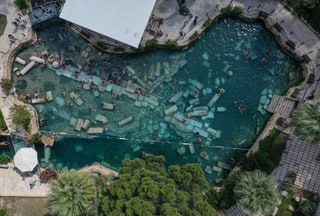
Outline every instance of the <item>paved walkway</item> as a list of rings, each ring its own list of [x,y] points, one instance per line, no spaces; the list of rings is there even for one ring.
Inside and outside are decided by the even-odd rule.
[[[81,168],[80,171],[93,172],[97,172],[101,174],[106,176],[111,175],[116,176],[114,177],[118,177],[119,173],[113,170],[99,164],[92,164],[92,165]]]
[[[0,168],[0,196],[10,196],[33,197],[46,197],[50,193],[50,189],[48,184],[40,184],[40,182],[37,175],[29,176],[31,177],[26,177],[23,179],[19,173],[14,169],[14,163],[9,163],[7,169],[3,168]],[[31,189],[30,188],[30,182],[36,180],[36,182],[35,186]]]
[[[28,41],[32,37],[32,33],[31,24],[27,18],[26,20],[27,22],[17,27],[13,24],[19,17],[19,15],[21,12],[14,4],[12,0],[0,0],[0,14],[6,15],[7,19],[7,25],[3,34],[0,38],[0,60],[0,80],[7,78],[11,76],[11,64],[10,66],[11,58],[11,54],[17,46],[23,42]],[[0,108],[3,114],[7,124],[9,131],[14,131],[15,127],[10,116],[10,109],[15,103],[20,105],[23,103],[18,101],[14,95],[7,95],[1,88],[0,93]],[[31,126],[31,133],[33,134],[38,131],[38,120],[32,117]],[[27,106],[30,112],[33,117],[37,115],[33,108],[31,106]],[[16,40],[14,43],[10,41],[8,35],[13,35]]]
[[[285,182],[289,182],[292,180],[293,185],[305,190],[318,194],[320,194],[320,161],[316,159],[320,152],[320,145],[316,145],[312,144],[299,140],[296,136],[290,135],[288,140],[286,144],[286,148],[283,153],[281,160],[278,167],[272,172],[270,176],[275,179],[278,183]],[[295,178],[290,177],[291,174],[294,174]]]

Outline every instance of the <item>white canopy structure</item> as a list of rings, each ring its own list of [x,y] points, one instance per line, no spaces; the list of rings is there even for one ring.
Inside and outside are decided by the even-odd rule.
[[[155,4],[156,0],[80,0],[66,0],[59,18],[64,19],[73,23],[114,39],[137,48],[140,42]]]
[[[35,149],[31,148],[20,148],[14,157],[14,163],[15,167],[19,169],[20,171],[25,172],[33,171],[33,169],[37,166],[38,162],[37,153]]]

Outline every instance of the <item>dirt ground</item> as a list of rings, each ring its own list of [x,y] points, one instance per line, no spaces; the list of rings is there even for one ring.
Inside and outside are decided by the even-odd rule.
[[[41,198],[21,197],[0,197],[0,208],[6,209],[9,216],[48,216],[48,208],[46,202],[46,198]]]

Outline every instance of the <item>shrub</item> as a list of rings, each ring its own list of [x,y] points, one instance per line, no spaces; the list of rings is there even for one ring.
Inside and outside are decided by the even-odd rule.
[[[13,119],[13,123],[18,124],[16,125],[20,125],[27,131],[29,131],[29,127],[31,118],[31,116],[27,109],[26,110],[26,106],[20,106],[14,105],[16,106],[12,107],[13,114],[12,115]]]
[[[11,160],[12,159],[8,156],[3,154],[4,155],[0,155],[0,165],[4,165],[8,164]]]
[[[186,16],[188,16],[190,12],[188,8],[184,6],[182,7],[181,7],[179,11],[181,15]]]
[[[276,23],[273,27],[279,32],[281,32],[283,30],[282,26],[278,23]]]
[[[154,39],[147,40],[145,44],[145,48],[148,50],[152,50],[152,49],[156,48],[157,43],[158,45],[158,40],[154,38]]]
[[[235,6],[232,11],[232,15],[238,16],[242,14],[244,10],[242,7],[236,6]]]
[[[11,79],[2,79],[1,83],[1,87],[3,88],[6,93],[7,94],[8,94],[13,86],[13,81],[12,83]]]
[[[203,26],[206,27],[207,27],[211,24],[212,20],[213,19],[209,18],[204,22]]]
[[[196,31],[190,36],[189,40],[192,41],[196,39],[199,35],[200,34]]]
[[[124,48],[122,47],[116,47],[112,49],[114,50],[112,51],[117,52],[124,52]]]
[[[228,6],[223,8],[220,9],[222,10],[220,10],[222,14],[229,15],[231,15],[232,9],[231,5]]]
[[[45,170],[41,172],[40,177],[41,182],[47,183],[48,182],[52,180],[56,180],[58,176],[57,171],[55,169],[51,168],[49,168],[45,169]]]
[[[222,14],[224,14],[228,16],[238,16],[242,14],[244,10],[242,7],[237,6],[233,7],[230,4],[229,6],[225,7],[220,10]]]
[[[299,203],[297,211],[301,214],[299,215],[306,216],[311,216],[315,215],[316,207],[316,203],[312,202],[308,200],[304,200]]]
[[[176,40],[172,40],[170,39],[166,41],[166,45],[167,45],[172,48],[176,48],[178,43],[177,42]]]
[[[0,209],[0,216],[7,216],[8,215],[6,210],[4,209]]]
[[[256,169],[260,169],[268,174],[270,174],[275,167],[277,166],[280,161],[282,155],[282,151],[284,150],[287,138],[286,134],[280,132],[279,130],[273,129],[269,134],[269,135],[259,142],[259,150],[253,154],[250,155],[241,159],[240,162],[242,168],[247,171],[252,171]]]
[[[27,5],[27,1],[25,0],[16,0],[15,3],[20,10],[22,11],[26,11],[28,7]]]
[[[281,117],[279,117],[276,122],[276,123],[278,126],[282,126],[284,122],[284,119]]]
[[[29,143],[37,144],[41,143],[42,134],[41,133],[37,133],[32,135],[31,135],[29,139],[28,140]]]

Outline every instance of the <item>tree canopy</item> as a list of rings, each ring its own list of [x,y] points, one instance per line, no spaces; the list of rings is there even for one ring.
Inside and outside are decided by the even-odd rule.
[[[319,144],[320,142],[320,99],[316,99],[318,100],[308,101],[310,102],[303,105],[298,109],[293,112],[292,125],[296,127],[295,128],[294,133],[298,136],[303,140],[314,144]]]
[[[205,179],[204,173],[198,165],[194,164],[189,164],[182,166],[171,166],[166,170],[164,164],[166,159],[162,156],[153,156],[149,155],[144,160],[140,159],[129,160],[131,159],[125,159],[122,164],[122,168],[120,172],[119,178],[112,183],[107,193],[102,202],[102,211],[104,215],[133,215],[140,216],[165,215],[193,215],[217,215],[216,211],[208,204],[205,192],[210,188]]]
[[[273,180],[260,170],[256,170],[251,172],[245,172],[241,173],[239,182],[235,185],[234,189],[234,193],[237,199],[246,209],[255,214],[268,215],[272,213],[277,204],[278,200],[280,197]]]
[[[94,215],[97,210],[97,192],[96,183],[91,173],[83,172],[79,172],[73,171],[71,172],[64,172],[58,175],[58,179],[51,182],[51,193],[48,198],[48,203],[50,212],[55,215],[66,216],[92,215]]]

